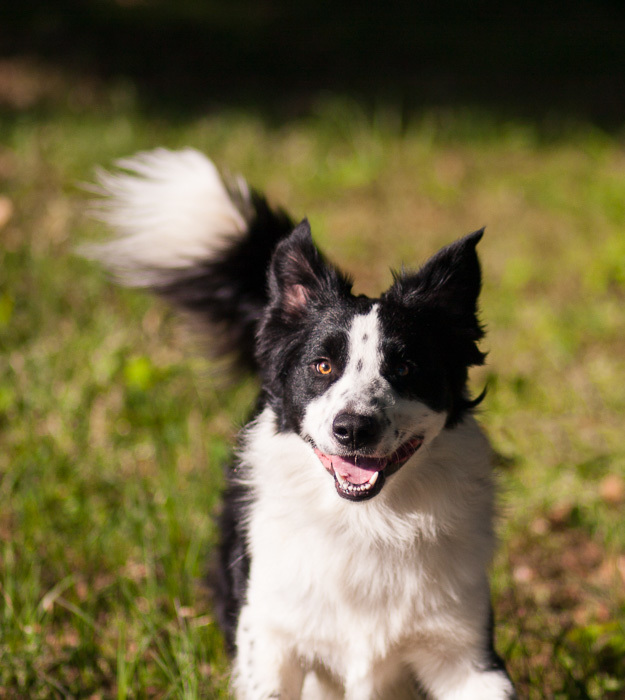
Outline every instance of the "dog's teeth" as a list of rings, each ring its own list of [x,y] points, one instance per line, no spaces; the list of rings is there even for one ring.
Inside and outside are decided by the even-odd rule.
[[[348,486],[349,482],[337,472],[335,472],[335,474],[340,485],[344,488]]]
[[[360,484],[354,484],[341,475],[337,470],[334,474],[337,482],[341,490],[346,493],[353,493],[351,494],[362,493],[371,490],[378,480],[379,472],[373,472],[370,478],[367,482]]]

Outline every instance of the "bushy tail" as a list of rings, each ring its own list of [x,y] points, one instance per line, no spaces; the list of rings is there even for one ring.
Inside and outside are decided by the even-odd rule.
[[[223,179],[209,158],[192,149],[173,151],[158,149],[118,161],[114,172],[99,171],[97,175],[95,215],[115,231],[115,238],[103,244],[90,246],[85,250],[86,256],[100,260],[122,285],[149,289],[181,308],[190,312],[206,324],[211,335],[211,346],[216,356],[229,356],[238,369],[255,372],[254,339],[256,328],[267,300],[267,271],[273,251],[280,240],[291,232],[293,224],[287,213],[270,208],[265,198],[250,188],[242,178]]]

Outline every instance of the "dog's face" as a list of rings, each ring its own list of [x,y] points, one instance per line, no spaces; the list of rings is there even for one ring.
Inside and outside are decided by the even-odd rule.
[[[396,277],[394,285],[379,299],[352,296],[350,281],[327,264],[313,246],[307,221],[303,223],[276,249],[270,271],[270,303],[259,332],[258,351],[265,389],[281,420],[281,429],[295,431],[312,446],[320,462],[332,478],[339,496],[354,501],[370,499],[380,492],[386,480],[447,425],[454,425],[473,404],[466,396],[467,367],[484,362],[476,343],[483,334],[476,317],[476,305],[480,287],[480,270],[475,248],[482,232],[477,232],[440,251],[419,272]]]

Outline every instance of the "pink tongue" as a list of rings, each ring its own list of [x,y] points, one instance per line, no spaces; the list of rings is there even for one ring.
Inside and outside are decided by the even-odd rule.
[[[358,464],[355,463],[356,458],[345,458],[334,455],[326,455],[315,448],[315,452],[327,470],[336,472],[343,478],[355,485],[359,485],[368,482],[374,472],[381,471],[386,465],[387,460],[375,458],[359,457],[357,459]]]

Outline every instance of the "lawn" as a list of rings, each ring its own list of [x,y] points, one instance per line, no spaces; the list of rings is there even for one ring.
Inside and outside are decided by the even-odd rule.
[[[219,509],[223,467],[232,437],[247,413],[255,389],[249,383],[229,388],[170,310],[139,293],[114,288],[100,269],[74,254],[76,246],[104,234],[86,215],[88,199],[81,188],[98,166],[145,148],[195,146],[234,173],[240,172],[297,216],[308,215],[320,246],[356,277],[358,290],[378,294],[390,281],[389,267],[417,265],[440,246],[486,224],[481,250],[485,279],[481,313],[487,328],[488,365],[471,376],[475,390],[489,386],[479,417],[497,449],[501,491],[500,544],[492,575],[498,647],[523,698],[617,698],[625,696],[625,440],[625,150],[622,137],[582,124],[551,123],[550,128],[473,113],[433,111],[405,118],[392,104],[365,110],[349,100],[327,97],[298,119],[273,124],[252,111],[220,110],[172,119],[143,111],[127,85],[101,91],[88,85],[67,85],[60,79],[62,98],[0,111],[0,698],[227,698],[228,668],[220,637],[212,616],[207,574],[217,535],[211,521]]]

